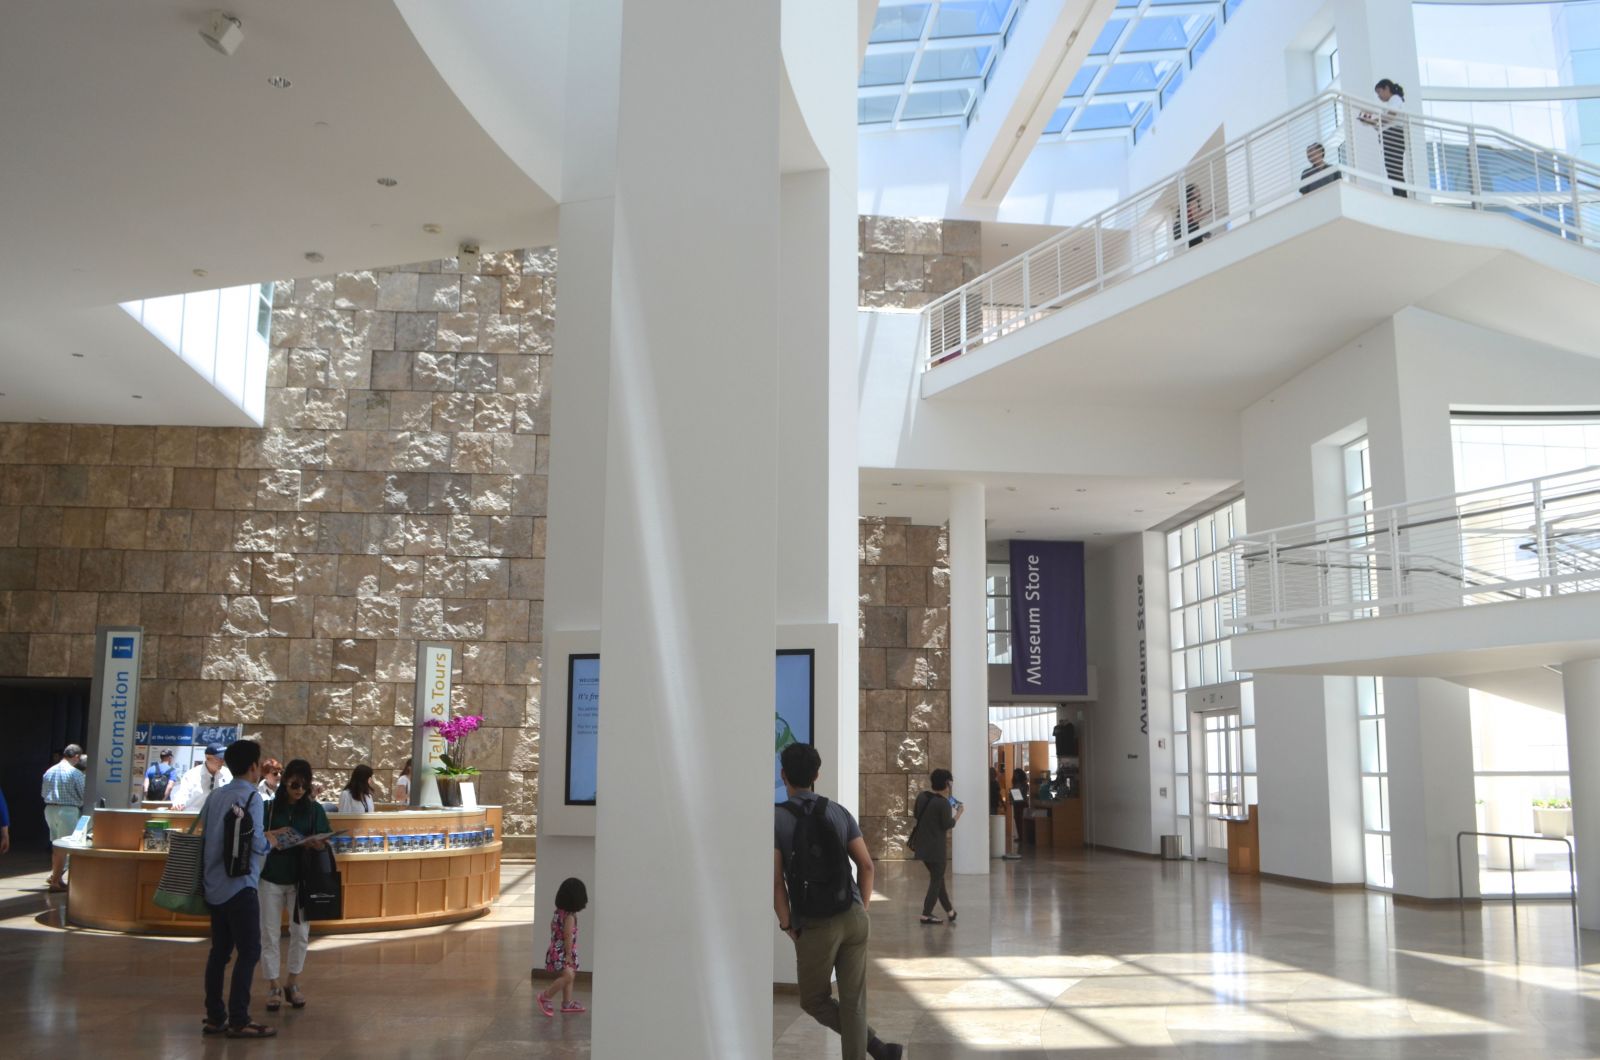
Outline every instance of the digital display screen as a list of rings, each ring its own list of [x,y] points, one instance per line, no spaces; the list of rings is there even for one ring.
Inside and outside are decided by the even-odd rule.
[[[567,717],[566,803],[570,805],[595,805],[597,791],[597,749],[598,743],[600,660],[597,654],[571,655],[568,662]]]
[[[813,743],[814,673],[814,652],[809,649],[797,650],[779,650],[776,662],[774,791],[775,803],[785,802],[787,794],[781,775],[781,754],[784,748],[793,743]]]

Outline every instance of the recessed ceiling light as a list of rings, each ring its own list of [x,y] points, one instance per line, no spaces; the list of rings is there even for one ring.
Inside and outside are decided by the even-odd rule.
[[[876,501],[877,506],[886,506],[886,502],[882,501],[878,501],[877,503]]]
[[[380,223],[371,223],[368,228],[375,230],[383,228],[383,225]]]
[[[1134,514],[1142,514],[1145,510],[1141,508],[1134,509]]]
[[[84,354],[80,352],[72,352],[70,355],[71,357],[80,359],[84,358]]]
[[[1171,496],[1176,495],[1177,491],[1175,490],[1166,491],[1166,495]]]
[[[1088,492],[1087,488],[1077,488],[1074,492],[1080,493],[1084,493]]]
[[[330,123],[322,120],[314,121],[314,128],[321,130],[326,130],[331,128]]]
[[[898,487],[903,484],[899,482],[892,482],[890,485],[894,487]]]
[[[1094,536],[1103,536],[1102,532],[1094,532]]]
[[[1017,492],[1017,487],[1009,486],[1005,488],[1007,492]]]
[[[319,263],[324,261],[324,256],[321,252],[313,251],[309,251],[304,254],[305,260],[315,263]]]
[[[398,180],[394,178],[385,176],[377,178],[376,182],[383,187],[390,188],[397,186]]]
[[[134,399],[138,399],[142,400],[144,395],[138,394],[133,394],[130,396]]]
[[[191,270],[193,275],[200,278],[204,278],[208,275],[208,271],[204,268],[195,268]]]
[[[8,395],[4,392],[0,392],[0,398],[6,397]]]
[[[439,224],[433,223],[425,223],[422,227],[424,232],[431,234],[438,234],[442,232],[442,228]]]
[[[1009,242],[1003,242],[1000,244],[1001,248],[1009,248],[1010,244]]]
[[[282,89],[286,89],[292,85],[292,81],[288,78],[281,75],[275,75],[267,79],[267,83],[272,87]]]
[[[1051,506],[1049,510],[1052,511],[1058,511],[1060,510],[1059,506]]]

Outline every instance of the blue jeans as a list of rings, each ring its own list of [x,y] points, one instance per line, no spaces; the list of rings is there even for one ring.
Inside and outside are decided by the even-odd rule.
[[[210,905],[212,943],[205,970],[205,1004],[207,1021],[214,1025],[225,1023],[240,1028],[251,1022],[249,1013],[251,984],[261,952],[259,898],[256,888],[246,888],[221,905]],[[226,1009],[222,997],[223,979],[230,957],[237,952]]]

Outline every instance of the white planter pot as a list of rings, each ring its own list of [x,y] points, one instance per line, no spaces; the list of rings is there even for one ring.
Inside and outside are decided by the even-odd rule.
[[[1534,808],[1535,830],[1542,836],[1549,838],[1562,838],[1572,835],[1571,816],[1571,809],[1554,809]]]

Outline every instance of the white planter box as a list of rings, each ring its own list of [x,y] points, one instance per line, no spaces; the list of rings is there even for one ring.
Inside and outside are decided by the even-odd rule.
[[[1534,808],[1535,830],[1542,836],[1549,838],[1562,838],[1572,835],[1571,816],[1571,809],[1554,809]]]

